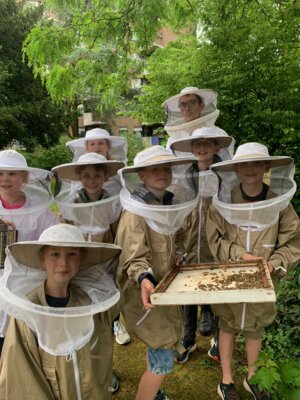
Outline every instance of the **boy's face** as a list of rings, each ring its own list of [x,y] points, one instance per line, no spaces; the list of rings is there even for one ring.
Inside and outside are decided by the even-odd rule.
[[[199,161],[205,162],[209,162],[211,165],[213,162],[213,158],[216,153],[220,150],[220,146],[212,139],[197,139],[192,141],[191,150],[193,155],[197,157],[198,157]]]
[[[265,161],[254,161],[252,162],[248,162],[240,163],[236,164],[235,169],[236,172],[240,179],[242,183],[247,184],[255,185],[256,184],[260,184],[263,182],[264,174],[270,170],[269,164]]]
[[[97,170],[94,166],[90,165],[89,165],[85,167],[84,167],[80,173],[80,180],[84,189],[85,189],[88,195],[94,195],[100,192],[101,192],[104,183],[107,179],[107,176],[104,170]]]
[[[205,105],[204,104],[198,96],[194,94],[188,94],[180,97],[179,100],[178,106],[180,110],[185,121],[188,122],[196,119],[201,117],[201,113]]]
[[[139,172],[139,176],[149,191],[164,191],[168,187],[169,187],[172,181],[172,170],[171,165],[165,164],[164,165],[160,165],[147,167],[142,171]]]
[[[68,285],[70,281],[77,273],[80,265],[81,257],[81,252],[80,248],[52,246],[48,246],[43,250],[41,259],[42,265],[45,269],[47,274],[47,283],[53,287],[57,287],[65,284]]]
[[[108,152],[110,147],[108,141],[104,139],[100,139],[96,140],[90,140],[86,141],[86,150],[88,153],[93,152],[102,155],[107,158]]]
[[[22,171],[18,171],[0,170],[0,195],[7,196],[13,196],[19,194],[22,188],[22,184],[27,183],[28,178],[28,174],[26,172]]]

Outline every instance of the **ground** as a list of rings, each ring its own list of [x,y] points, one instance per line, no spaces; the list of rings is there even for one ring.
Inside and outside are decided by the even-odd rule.
[[[209,347],[210,338],[199,337],[197,337],[198,349],[190,355],[188,362],[184,364],[176,364],[174,372],[167,377],[164,382],[162,387],[171,400],[215,400],[219,399],[216,389],[221,377],[221,366],[211,360],[207,355],[207,351]],[[115,344],[114,349],[114,370],[120,380],[120,388],[118,392],[113,395],[113,400],[134,400],[139,381],[145,367],[145,347],[135,336],[131,335],[131,343],[125,346]],[[239,362],[235,361],[234,366],[236,385],[239,391],[242,400],[249,400],[253,397],[247,394],[244,389],[242,384],[245,374],[245,367],[243,361]],[[235,360],[243,358],[240,353],[235,353]]]

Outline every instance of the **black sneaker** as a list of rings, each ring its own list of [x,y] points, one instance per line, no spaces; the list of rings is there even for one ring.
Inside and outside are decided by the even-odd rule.
[[[160,388],[156,395],[154,400],[170,400],[166,395]]]
[[[178,351],[175,351],[175,362],[180,363],[184,363],[188,360],[190,353],[194,352],[197,348],[197,344],[194,342],[190,342],[188,341],[184,338],[181,343],[183,347],[185,350],[184,352],[180,354]]]
[[[252,384],[246,379],[244,379],[243,385],[247,392],[251,393],[252,394],[254,399],[257,400],[271,400],[271,398],[269,394],[264,390],[260,390],[257,384]]]
[[[212,332],[213,326],[214,317],[210,307],[209,306],[203,307],[202,305],[201,309],[200,318],[200,325],[199,327],[201,336],[210,336]]]
[[[210,342],[211,346],[211,347],[208,352],[208,356],[211,358],[216,362],[221,362],[221,359],[219,351],[218,343],[216,339],[214,338],[212,338]]]
[[[240,397],[233,383],[228,384],[224,384],[222,381],[218,386],[217,391],[220,398],[224,400],[240,400]]]

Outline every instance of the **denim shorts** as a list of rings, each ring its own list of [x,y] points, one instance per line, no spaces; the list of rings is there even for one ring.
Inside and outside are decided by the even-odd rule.
[[[148,368],[149,371],[155,374],[163,375],[172,372],[174,364],[174,350],[168,349],[154,349],[148,348],[147,350],[149,363]]]

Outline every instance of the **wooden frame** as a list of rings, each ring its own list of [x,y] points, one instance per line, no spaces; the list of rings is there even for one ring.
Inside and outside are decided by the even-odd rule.
[[[258,261],[246,261],[234,263],[214,263],[194,264],[183,266],[173,268],[162,280],[156,287],[154,292],[151,296],[151,303],[154,305],[173,305],[206,304],[241,303],[275,302],[275,292],[267,265],[261,260]]]

